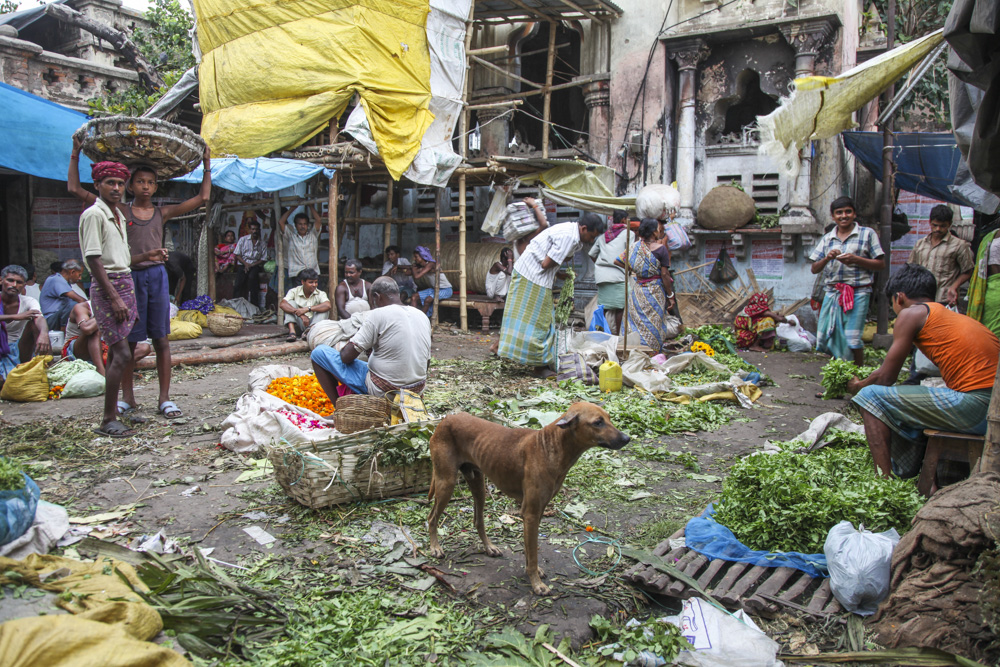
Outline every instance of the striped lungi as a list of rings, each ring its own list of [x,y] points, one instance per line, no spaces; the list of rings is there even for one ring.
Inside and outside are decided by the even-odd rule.
[[[834,289],[826,289],[818,320],[817,335],[817,350],[845,360],[853,360],[852,350],[863,348],[862,334],[867,316],[871,291],[859,289],[855,290],[853,308],[845,313],[839,302],[839,293]]]
[[[500,357],[531,366],[547,366],[557,371],[556,338],[554,324],[552,290],[532,282],[514,270],[512,280],[505,303],[498,353]]]
[[[120,322],[115,318],[111,296],[104,291],[96,280],[91,284],[91,305],[103,341],[110,346],[128,337],[138,317],[136,298],[133,280],[129,272],[106,274],[112,286],[124,302],[128,315],[124,321]]]
[[[906,478],[918,473],[921,465],[925,443],[922,433],[924,429],[938,429],[946,431],[983,435],[986,431],[986,418],[992,392],[989,388],[966,392],[960,392],[944,387],[930,387],[902,385],[898,386],[871,385],[862,389],[852,400],[856,404],[890,427],[894,434],[890,447],[894,473]]]

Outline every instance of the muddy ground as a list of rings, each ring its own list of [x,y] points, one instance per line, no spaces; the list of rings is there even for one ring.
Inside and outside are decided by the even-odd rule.
[[[301,604],[304,595],[296,573],[300,568],[355,587],[368,576],[388,592],[419,588],[426,573],[404,567],[397,573],[370,574],[371,565],[383,562],[391,547],[368,543],[374,524],[405,528],[416,546],[426,545],[426,499],[416,496],[376,503],[309,510],[288,499],[271,476],[245,484],[234,481],[254,464],[245,457],[219,447],[220,425],[246,387],[247,374],[254,366],[279,362],[310,368],[305,353],[271,359],[175,369],[172,394],[185,416],[171,422],[153,414],[157,383],[153,371],[142,372],[136,393],[150,420],[133,439],[99,439],[89,430],[98,423],[100,399],[69,399],[36,404],[0,403],[0,453],[25,459],[46,500],[66,506],[72,518],[124,509],[121,517],[103,521],[91,536],[123,544],[158,531],[185,547],[213,548],[212,557],[256,576],[266,567],[279,568],[270,581],[274,589]],[[551,598],[534,597],[524,577],[519,517],[513,504],[494,494],[487,507],[487,528],[505,555],[494,559],[481,554],[472,524],[471,499],[460,485],[445,517],[443,543],[449,557],[428,563],[441,569],[454,592],[438,583],[427,593],[476,615],[479,623],[496,629],[508,623],[530,634],[543,622],[578,647],[591,640],[589,621],[593,614],[626,616],[648,613],[648,599],[618,579],[630,562],[618,562],[606,544],[589,542],[574,554],[574,547],[594,537],[649,549],[673,533],[717,496],[723,476],[735,460],[759,448],[767,439],[782,440],[796,436],[818,413],[843,409],[846,402],[815,399],[823,356],[782,352],[742,354],[773,381],[752,410],[739,410],[732,421],[716,431],[652,439],[633,433],[637,443],[645,440],[647,456],[637,457],[626,448],[620,455],[580,461],[543,522],[539,558],[554,592]],[[490,359],[489,349],[497,334],[466,333],[444,326],[435,331],[429,391],[453,407],[527,394],[541,383]],[[243,529],[257,525],[278,539],[263,547]],[[461,387],[472,387],[468,396],[455,397]],[[649,447],[663,451],[663,456],[648,456]]]

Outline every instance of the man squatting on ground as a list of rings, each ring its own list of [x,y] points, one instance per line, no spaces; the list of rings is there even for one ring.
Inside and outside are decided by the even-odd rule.
[[[23,360],[27,361],[33,356],[50,354],[51,350],[46,321],[36,300],[20,293],[26,282],[28,273],[21,266],[9,265],[0,270],[0,302],[2,306],[0,310],[0,388],[10,372]]]
[[[318,288],[319,276],[318,271],[308,268],[301,270],[297,276],[299,285],[289,290],[278,306],[284,313],[284,323],[288,329],[288,335],[287,342],[293,342],[300,336],[304,338],[312,324],[325,320],[329,317],[332,305],[326,293]]]
[[[82,266],[76,259],[70,259],[61,264],[59,273],[49,276],[41,289],[39,301],[44,316],[50,331],[62,331],[66,326],[73,308],[79,303],[87,300],[75,291],[72,286],[82,278]]]
[[[355,335],[339,351],[331,346],[322,345],[313,350],[311,357],[313,369],[323,390],[335,405],[338,397],[337,385],[339,381],[356,393],[381,396],[390,391],[401,389],[422,393],[426,383],[427,368],[430,357],[431,333],[429,320],[419,309],[401,303],[398,284],[392,277],[381,276],[372,283],[371,294],[374,308]],[[370,352],[368,363],[358,359],[361,352]]]
[[[211,193],[210,155],[207,147],[203,159],[204,174],[199,194],[179,204],[158,207],[151,201],[158,188],[156,171],[149,167],[138,166],[126,180],[126,186],[133,194],[133,201],[126,205],[116,200],[116,211],[125,217],[127,249],[132,258],[129,268],[135,294],[137,319],[127,337],[130,350],[129,363],[122,377],[122,399],[117,409],[137,424],[146,420],[140,415],[134,394],[133,380],[136,346],[150,338],[155,351],[159,394],[157,411],[169,420],[182,417],[182,412],[170,398],[171,359],[169,342],[170,296],[166,266],[168,252],[163,246],[164,225],[172,218],[192,211],[206,203]],[[78,163],[80,144],[75,137],[68,173],[68,191],[89,204],[94,204],[97,198],[80,185]],[[94,307],[94,315],[100,320]]]
[[[847,386],[862,414],[866,435],[875,465],[885,477],[894,472],[902,477],[912,477],[920,471],[924,451],[923,430],[927,428],[982,435],[986,433],[986,418],[1000,355],[1000,341],[987,327],[973,319],[950,310],[934,300],[939,290],[935,279],[928,269],[912,264],[908,264],[893,275],[886,286],[886,293],[896,314],[892,344],[881,367],[864,380],[852,379]],[[914,345],[939,367],[947,387],[932,387],[905,385],[892,386]]]

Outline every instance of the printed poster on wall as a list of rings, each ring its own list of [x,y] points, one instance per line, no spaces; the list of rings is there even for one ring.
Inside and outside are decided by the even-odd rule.
[[[782,280],[784,272],[784,251],[780,239],[772,240],[753,240],[751,247],[751,267],[757,280]]]

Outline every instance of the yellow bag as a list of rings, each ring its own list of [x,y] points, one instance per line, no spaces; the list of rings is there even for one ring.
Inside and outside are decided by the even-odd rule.
[[[242,317],[238,311],[230,307],[220,306],[216,305],[211,312],[221,314],[233,315],[238,317]]]
[[[197,324],[203,328],[207,325],[207,316],[199,311],[197,310],[180,310],[174,319],[184,322],[191,322]]]
[[[0,399],[21,402],[38,402],[48,400],[49,386],[47,374],[47,365],[52,362],[53,356],[47,355],[45,356],[37,356],[29,361],[19,365],[9,373],[0,391]]]
[[[172,341],[179,340],[185,340],[198,338],[202,333],[202,326],[194,322],[181,320],[178,316],[170,320],[170,331],[167,338]],[[199,311],[181,311],[184,312],[193,312],[197,313]]]

